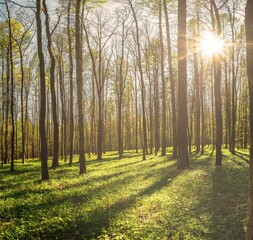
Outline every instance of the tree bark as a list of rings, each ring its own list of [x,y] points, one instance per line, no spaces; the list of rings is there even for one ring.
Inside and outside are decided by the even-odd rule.
[[[221,57],[218,53],[217,55],[213,56],[214,78],[214,87],[215,107],[215,111],[216,131],[216,144],[215,142],[216,148],[216,161],[215,165],[217,166],[221,166],[222,164],[222,153],[221,149],[222,141],[222,135],[223,131],[222,126],[222,109],[221,88]],[[217,28],[216,33],[217,31],[217,36],[219,37],[221,33],[221,24],[218,9],[214,0],[212,0],[211,3],[214,10]]]
[[[46,92],[45,71],[45,67],[42,43],[42,33],[41,18],[40,13],[41,15],[41,4],[40,0],[36,0],[36,14],[37,34],[37,38],[38,52],[40,68],[40,117],[39,121],[40,139],[41,148],[40,150],[41,152],[40,157],[41,155],[42,171],[42,180],[48,180],[49,178],[48,168],[47,161],[47,157],[48,151],[47,146],[46,131],[45,127],[46,107]]]
[[[75,35],[76,43],[75,47],[76,57],[76,73],[77,91],[77,95],[78,115],[79,137],[79,162],[80,166],[79,171],[80,174],[86,173],[86,161],[85,157],[84,140],[84,134],[83,113],[83,102],[82,104],[83,98],[83,92],[82,94],[83,87],[82,76],[83,64],[82,57],[81,40],[80,31],[81,33],[80,14],[80,5],[81,1],[80,0],[76,0],[76,30]]]
[[[178,169],[185,169],[189,167],[187,136],[187,124],[188,120],[187,113],[187,63],[186,56],[187,58],[186,41],[186,0],[179,0],[178,3],[178,166],[177,164]]]
[[[45,23],[47,39],[47,45],[50,58],[51,62],[50,69],[50,91],[51,95],[52,111],[53,116],[54,134],[54,142],[52,168],[54,169],[58,167],[59,165],[58,157],[59,153],[59,127],[57,113],[56,99],[55,88],[55,66],[56,64],[55,59],[52,48],[52,44],[51,35],[49,27],[49,21],[50,21],[47,9],[46,0],[43,0],[43,8],[45,16]]]

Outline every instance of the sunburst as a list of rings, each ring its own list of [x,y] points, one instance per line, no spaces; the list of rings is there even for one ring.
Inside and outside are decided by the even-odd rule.
[[[224,55],[225,47],[225,43],[221,37],[217,36],[212,32],[207,31],[202,33],[200,38],[199,41],[199,49],[202,53],[203,57],[209,57],[207,58],[215,57],[219,57],[223,55]]]

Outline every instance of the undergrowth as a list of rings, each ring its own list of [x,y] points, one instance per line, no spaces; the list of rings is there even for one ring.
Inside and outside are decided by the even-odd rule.
[[[15,162],[15,172],[11,173],[8,165],[0,166],[0,239],[125,239],[158,239],[189,240],[200,239],[239,240],[245,238],[248,167],[248,155],[246,151],[241,151],[232,156],[227,150],[223,150],[223,167],[214,168],[215,155],[207,148],[205,155],[193,154],[190,161],[191,169],[182,171],[176,169],[176,160],[172,159],[170,152],[164,157],[148,155],[146,161],[142,161],[141,153],[136,153],[132,151],[125,152],[124,158],[119,160],[116,152],[108,152],[102,161],[96,160],[94,156],[87,161],[87,174],[78,176],[78,158],[74,158],[74,164],[71,168],[64,161],[60,162],[61,166],[55,170],[50,169],[50,181],[40,183],[40,160],[30,160],[24,164],[19,161]]]

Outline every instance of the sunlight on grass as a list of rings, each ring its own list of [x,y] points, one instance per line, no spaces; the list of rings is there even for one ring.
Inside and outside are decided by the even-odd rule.
[[[16,172],[10,174],[6,166],[0,168],[1,181],[0,186],[0,238],[9,239],[55,239],[56,236],[60,239],[243,239],[245,235],[246,201],[248,164],[244,155],[231,155],[228,151],[224,151],[224,166],[220,168],[214,168],[214,157],[209,150],[204,156],[193,155],[191,159],[192,169],[185,171],[176,170],[176,160],[170,160],[171,156],[165,157],[147,156],[147,161],[142,161],[142,156],[132,151],[126,152],[125,158],[119,160],[116,152],[107,153],[102,161],[98,161],[93,157],[87,161],[87,174],[83,176],[78,176],[78,162],[76,157],[72,168],[61,160],[61,167],[55,170],[50,170],[51,181],[40,183],[40,162],[36,160],[31,160],[23,166],[20,161],[16,163]]]

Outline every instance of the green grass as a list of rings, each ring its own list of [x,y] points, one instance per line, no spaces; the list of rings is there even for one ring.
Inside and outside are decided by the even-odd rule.
[[[170,239],[177,240],[211,239],[215,240],[219,239],[236,240],[245,239],[248,168],[248,156],[246,151],[232,155],[224,149],[223,167],[215,168],[214,163],[215,157],[208,148],[204,156],[191,155],[191,170],[182,171],[176,170],[176,161],[171,159],[171,153],[166,157],[147,156],[147,160],[142,162],[142,156],[132,151],[126,152],[124,159],[118,160],[116,152],[107,153],[102,161],[97,161],[94,157],[87,162],[87,174],[79,177],[77,157],[73,167],[68,167],[67,163],[61,162],[61,166],[56,170],[50,170],[51,182],[40,182],[40,162],[36,160],[31,160],[23,165],[18,160],[15,164],[16,172],[9,173],[9,166],[0,167],[0,239],[119,239]]]

